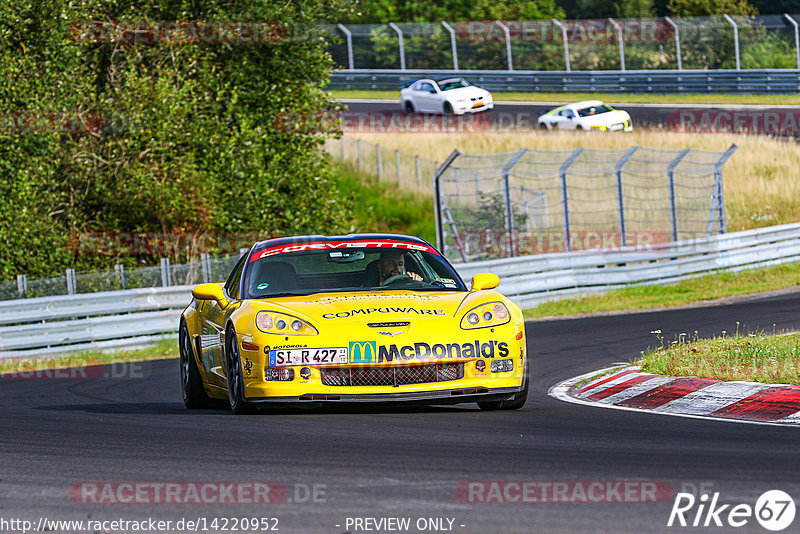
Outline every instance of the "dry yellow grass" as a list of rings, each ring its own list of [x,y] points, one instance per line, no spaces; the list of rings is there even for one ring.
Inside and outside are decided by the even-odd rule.
[[[687,148],[722,152],[734,143],[740,147],[723,169],[724,184],[729,231],[733,231],[800,221],[800,148],[796,142],[773,139],[762,136],[719,134],[685,134],[656,130],[638,130],[627,134],[551,132],[486,133],[482,134],[360,134],[356,136],[368,142],[440,162],[455,148],[466,153],[508,152],[521,148],[568,149],[582,146],[588,148],[625,148],[636,145],[647,147],[676,149]]]

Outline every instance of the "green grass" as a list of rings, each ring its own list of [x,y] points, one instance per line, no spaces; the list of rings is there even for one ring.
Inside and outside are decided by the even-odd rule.
[[[800,262],[734,273],[730,272],[721,272],[670,284],[627,287],[596,295],[545,303],[525,311],[525,317],[530,318],[631,310],[636,310],[685,306],[723,298],[752,294],[767,291],[788,288],[800,285]]]
[[[800,94],[775,95],[707,94],[675,95],[671,94],[641,94],[583,93],[493,92],[494,98],[499,101],[528,101],[561,103],[596,99],[612,103],[671,104],[720,104],[743,105],[747,104],[758,105],[800,105]],[[365,90],[329,91],[333,99],[388,99],[399,100],[399,89],[395,91],[371,91]]]
[[[60,369],[105,365],[114,363],[176,358],[178,354],[177,339],[173,336],[166,336],[151,345],[140,349],[126,350],[118,350],[106,352],[96,351],[80,351],[65,353],[54,358],[36,358],[38,357],[0,360],[0,374],[13,373],[24,373],[36,371],[50,371]]]
[[[352,232],[387,232],[417,236],[435,243],[435,228],[432,196],[419,194],[398,189],[394,184],[378,182],[375,176],[358,170],[352,165],[333,160],[332,165],[338,190],[347,198],[352,200],[353,207],[350,223]]]
[[[657,347],[643,352],[642,358],[634,363],[642,365],[642,371],[669,376],[692,376],[730,381],[734,380],[778,384],[783,383],[800,384],[800,334],[778,335],[768,334],[764,332],[750,333],[735,332],[729,337],[726,331],[722,336],[709,339],[698,339],[697,332],[680,334],[677,339],[671,342],[666,341],[658,330],[653,332],[659,343]]]

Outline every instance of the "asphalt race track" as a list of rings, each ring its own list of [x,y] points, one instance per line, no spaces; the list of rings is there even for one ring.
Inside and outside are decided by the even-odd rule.
[[[797,106],[722,105],[656,104],[634,104],[609,102],[615,107],[627,111],[635,128],[644,127],[665,127],[671,117],[676,121],[675,116],[682,110],[698,110],[709,111],[713,116],[716,112],[745,109],[752,111],[763,109],[797,109]],[[503,102],[501,97],[500,102],[496,102],[494,109],[488,112],[492,126],[499,130],[529,127],[536,130],[538,116],[542,113],[569,101],[565,99],[564,103],[546,102]],[[341,100],[351,112],[362,113],[389,112],[402,112],[399,100]],[[494,96],[502,97],[501,93]]]
[[[579,406],[554,400],[546,392],[556,382],[633,357],[656,340],[649,332],[660,328],[667,339],[696,330],[703,336],[735,331],[736,323],[771,330],[800,328],[800,292],[713,307],[528,323],[527,336],[534,378],[527,405],[520,412],[481,412],[473,405],[443,408],[400,408],[300,411],[237,417],[224,409],[187,412],[181,403],[177,359],[115,368],[118,378],[4,379],[0,388],[3,409],[0,415],[0,518],[99,519],[278,517],[280,532],[345,532],[348,518],[410,517],[412,526],[420,518],[450,518],[453,532],[476,533],[539,532],[545,533],[616,532],[732,531],[731,527],[666,527],[674,496],[661,503],[472,503],[459,500],[456,487],[466,481],[639,481],[668,482],[674,492],[704,484],[707,491],[719,493],[719,504],[753,504],[763,492],[778,488],[800,499],[800,428],[708,421]],[[287,488],[289,501],[278,504],[75,504],[68,493],[75,483],[107,482],[278,482]],[[325,493],[316,503],[306,502],[304,488],[315,485]],[[765,532],[753,518],[736,532]],[[799,517],[788,531],[797,532]]]

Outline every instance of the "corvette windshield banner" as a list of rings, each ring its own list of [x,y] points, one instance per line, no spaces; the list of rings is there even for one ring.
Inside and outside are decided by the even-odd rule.
[[[436,250],[428,246],[420,244],[398,241],[337,241],[297,243],[282,245],[254,252],[250,258],[250,262],[276,255],[297,252],[305,252],[319,250],[334,250],[368,248],[372,248],[388,250],[392,249],[407,250],[426,252],[439,255]]]

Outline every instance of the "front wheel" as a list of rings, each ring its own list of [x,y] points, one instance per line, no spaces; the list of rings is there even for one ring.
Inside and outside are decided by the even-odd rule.
[[[410,101],[406,101],[404,105],[404,111],[408,113],[414,113],[415,111],[413,103]]]
[[[511,399],[500,401],[493,401],[477,402],[480,409],[484,411],[505,410],[516,410],[522,408],[526,402],[529,388],[529,383],[528,372],[526,368],[523,384],[523,389],[517,393],[515,393]]]
[[[251,413],[251,405],[244,400],[244,390],[237,336],[234,329],[230,327],[227,332],[226,337],[227,386],[230,408],[235,415]]]
[[[191,344],[191,338],[186,323],[181,321],[179,332],[179,352],[181,381],[183,401],[186,407],[190,409],[203,408],[211,407],[212,402],[205,392]]]
[[[454,114],[452,106],[449,102],[445,101],[443,106],[443,110],[444,114],[449,115]]]

